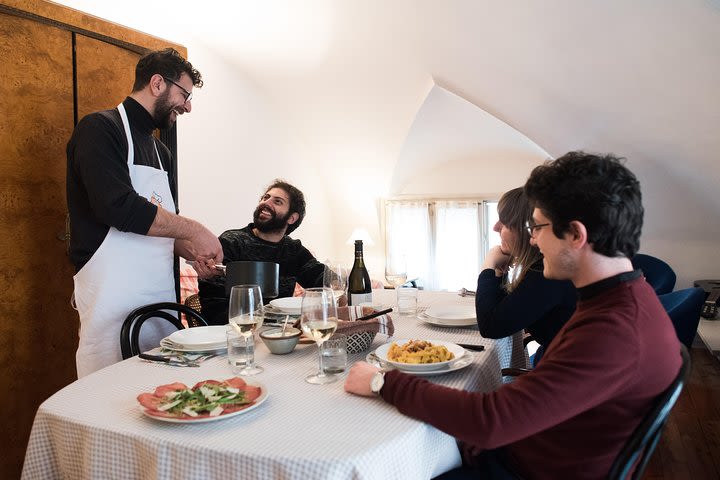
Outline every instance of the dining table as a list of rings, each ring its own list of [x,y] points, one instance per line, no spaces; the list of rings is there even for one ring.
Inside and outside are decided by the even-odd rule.
[[[168,423],[145,415],[136,398],[140,393],[151,392],[158,386],[180,381],[189,386],[207,379],[223,380],[234,376],[224,354],[205,360],[195,369],[145,361],[135,356],[74,381],[43,402],[36,413],[22,471],[22,479],[70,478],[75,479],[117,478],[190,479],[230,478],[337,479],[429,479],[460,465],[461,461],[455,438],[426,423],[404,415],[379,398],[355,396],[343,391],[345,372],[337,382],[324,385],[307,384],[304,377],[318,369],[318,346],[300,343],[289,355],[273,355],[259,339],[255,347],[255,360],[265,371],[244,380],[261,384],[268,397],[255,408],[211,422]],[[464,390],[490,392],[502,385],[501,368],[527,366],[527,359],[519,335],[497,340],[481,338],[477,326],[448,327],[431,322],[421,312],[447,305],[474,305],[474,299],[451,292],[418,291],[418,315],[390,314],[395,329],[393,337],[377,333],[368,351],[348,354],[348,364],[365,359],[367,354],[387,342],[405,339],[423,339],[485,346],[483,351],[466,351],[472,358],[467,367],[445,373],[423,377],[432,382]],[[373,303],[385,307],[394,307],[395,291],[388,289],[373,290]]]

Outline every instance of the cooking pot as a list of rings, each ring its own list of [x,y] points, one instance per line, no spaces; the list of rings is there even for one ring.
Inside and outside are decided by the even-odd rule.
[[[279,293],[279,264],[271,262],[249,261],[234,261],[224,265],[225,275],[225,292],[228,297],[232,288],[236,285],[255,284],[260,286],[264,302],[277,297]]]

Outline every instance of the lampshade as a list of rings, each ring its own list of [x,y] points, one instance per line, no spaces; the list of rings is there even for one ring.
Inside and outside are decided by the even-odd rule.
[[[374,242],[371,237],[368,231],[364,228],[355,228],[345,243],[350,245],[354,244],[355,240],[362,240],[364,245],[373,246]]]

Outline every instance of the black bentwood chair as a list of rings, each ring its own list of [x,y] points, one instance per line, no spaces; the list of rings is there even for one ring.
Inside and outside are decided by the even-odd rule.
[[[629,478],[634,479],[640,479],[661,436],[662,431],[667,421],[669,414],[683,389],[689,375],[691,364],[689,353],[686,347],[681,344],[682,365],[675,379],[666,390],[658,398],[652,408],[635,430],[613,463],[608,478],[610,480],[616,480]],[[632,472],[632,477],[628,475]]]
[[[178,318],[177,314],[169,313],[172,311],[185,314],[189,327],[200,326],[207,326],[206,320],[196,311],[188,306],[177,303],[167,302],[146,305],[138,308],[131,312],[125,319],[121,328],[120,341],[122,358],[127,359],[140,353],[139,343],[140,331],[143,324],[146,320],[153,318],[162,318],[173,324],[178,330],[186,328]]]

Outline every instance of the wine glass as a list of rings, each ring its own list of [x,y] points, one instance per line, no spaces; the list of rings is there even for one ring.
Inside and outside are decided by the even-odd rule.
[[[407,282],[407,267],[406,260],[404,255],[396,255],[388,254],[386,260],[385,273],[385,277],[389,284],[397,288]]]
[[[339,263],[326,260],[323,278],[323,286],[332,289],[336,302],[345,294],[347,288],[348,276],[348,269]]]
[[[300,326],[305,336],[315,341],[318,345],[319,371],[306,377],[306,382],[314,384],[324,384],[336,381],[338,377],[334,375],[326,375],[323,367],[322,344],[333,335],[337,327],[337,308],[332,289],[323,287],[306,289],[302,297]]]
[[[254,332],[263,324],[264,316],[264,310],[261,290],[259,285],[237,285],[232,287],[230,295],[228,313],[229,319],[229,323],[240,335],[244,337],[247,357],[245,367],[238,372],[241,375],[254,375],[263,371],[263,368],[254,364],[254,344],[252,349],[250,341],[254,342]]]

